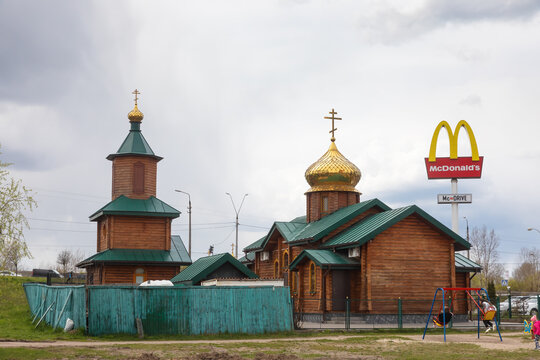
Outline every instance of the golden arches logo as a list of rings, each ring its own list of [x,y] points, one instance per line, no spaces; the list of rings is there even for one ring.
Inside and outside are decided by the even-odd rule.
[[[461,120],[457,125],[453,134],[451,128],[447,121],[441,121],[436,128],[432,138],[429,155],[429,162],[436,162],[436,149],[439,135],[441,128],[446,128],[449,137],[450,147],[450,159],[458,159],[457,151],[458,153],[458,138],[460,129],[463,127],[465,128],[469,136],[471,148],[472,161],[479,161],[480,158],[478,153],[478,149],[475,137],[471,127],[465,120]]]

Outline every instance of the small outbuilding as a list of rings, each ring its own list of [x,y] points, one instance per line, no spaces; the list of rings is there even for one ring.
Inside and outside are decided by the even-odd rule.
[[[170,280],[176,285],[201,285],[202,281],[214,279],[255,279],[259,277],[238,260],[228,253],[221,254],[204,257],[199,259],[182,271]]]

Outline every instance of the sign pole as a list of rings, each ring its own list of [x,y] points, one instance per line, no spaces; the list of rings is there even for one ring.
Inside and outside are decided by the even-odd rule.
[[[459,234],[459,223],[458,218],[459,220],[458,211],[458,203],[456,202],[451,203],[452,209],[452,230],[457,234]],[[451,183],[452,193],[454,196],[458,194],[457,184],[459,179],[455,178],[451,178]]]

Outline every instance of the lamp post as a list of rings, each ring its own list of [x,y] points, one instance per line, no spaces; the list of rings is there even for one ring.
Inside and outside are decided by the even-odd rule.
[[[239,223],[238,220],[238,216],[243,204],[245,199],[248,195],[246,192],[243,197],[240,206],[238,210],[236,208],[231,194],[227,192],[225,194],[229,196],[235,212],[236,214],[236,239],[235,256],[238,260],[238,227]]]
[[[469,238],[469,228],[467,216],[466,218],[465,216],[463,217],[466,221],[466,233],[467,241],[470,245]],[[470,251],[468,248],[467,253],[467,258],[470,259],[470,255],[469,251]]]
[[[533,230],[540,233],[540,230],[539,230],[535,228],[531,228],[533,227],[526,229],[529,231],[533,231]]]
[[[188,238],[189,238],[188,245],[188,253],[191,259],[191,218],[192,208],[191,203],[190,194],[181,190],[179,190],[175,189],[176,192],[182,193],[188,195],[188,207],[189,221],[189,225],[188,229],[189,233]]]

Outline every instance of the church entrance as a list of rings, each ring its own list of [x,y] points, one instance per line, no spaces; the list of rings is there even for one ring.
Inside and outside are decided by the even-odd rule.
[[[350,272],[343,270],[334,270],[332,273],[332,311],[346,311],[346,298],[349,297],[350,299]]]

